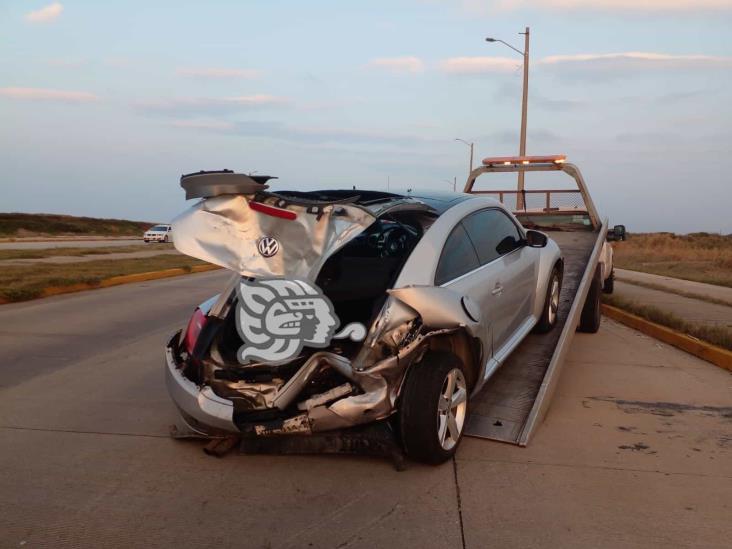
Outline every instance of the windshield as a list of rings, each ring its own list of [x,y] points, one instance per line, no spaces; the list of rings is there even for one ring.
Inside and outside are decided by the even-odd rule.
[[[168,227],[164,225],[157,225],[148,230],[153,231],[167,231]]]

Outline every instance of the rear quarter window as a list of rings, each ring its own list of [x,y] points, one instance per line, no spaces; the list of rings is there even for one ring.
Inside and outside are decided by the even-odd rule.
[[[440,285],[450,281],[479,267],[480,265],[478,256],[462,224],[458,224],[453,230],[446,241],[437,267],[435,278],[435,284]]]

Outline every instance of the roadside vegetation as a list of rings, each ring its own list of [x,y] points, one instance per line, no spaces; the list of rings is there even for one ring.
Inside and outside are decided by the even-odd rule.
[[[4,213],[0,213],[0,237],[11,238],[45,236],[141,236],[144,231],[155,224],[150,222],[115,219],[109,219],[52,214]]]
[[[685,235],[678,235],[671,233],[648,233],[630,234],[625,242],[614,243],[614,263],[619,268],[678,278],[687,280],[732,287],[732,235],[711,234],[702,232]]]
[[[173,244],[156,244],[145,245],[116,246],[98,247],[64,247],[40,249],[12,249],[0,250],[0,261],[4,260],[27,259],[39,259],[53,257],[101,255],[116,253],[130,253],[148,251],[157,251],[173,249]]]
[[[47,287],[85,285],[98,286],[102,280],[116,276],[143,273],[181,267],[189,272],[194,265],[204,265],[205,262],[182,255],[163,255],[145,258],[113,260],[104,260],[65,264],[51,263],[40,265],[4,266],[0,271],[0,299],[7,301],[22,301],[36,298],[42,295]]]
[[[690,322],[672,313],[660,309],[654,306],[647,305],[615,295],[603,295],[604,302],[650,321],[689,335],[698,339],[725,349],[732,351],[732,329],[721,326],[713,326]]]

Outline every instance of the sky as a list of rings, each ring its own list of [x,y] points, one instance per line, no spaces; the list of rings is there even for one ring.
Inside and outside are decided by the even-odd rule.
[[[564,154],[582,170],[599,213],[631,231],[732,232],[732,112],[730,88],[732,81],[732,0],[413,0],[325,1],[93,1],[0,0],[0,211],[61,213],[165,222],[187,207],[178,179],[182,173],[223,168],[277,176],[272,189],[360,188],[450,190],[455,177],[459,187],[467,178],[469,149],[455,138],[475,143],[476,165],[483,157],[518,154],[523,57],[503,45],[484,41],[490,35],[523,50],[523,28],[531,27],[527,153]],[[478,182],[486,187],[513,187],[515,180],[485,175]],[[528,174],[527,188],[547,186],[538,174]]]

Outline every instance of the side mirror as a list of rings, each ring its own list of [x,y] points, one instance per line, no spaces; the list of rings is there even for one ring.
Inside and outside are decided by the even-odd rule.
[[[614,228],[608,231],[608,236],[607,241],[626,241],[626,229],[624,225],[615,225]]]
[[[542,248],[546,246],[548,242],[548,239],[547,235],[541,232],[533,230],[526,230],[526,244],[531,247]]]

